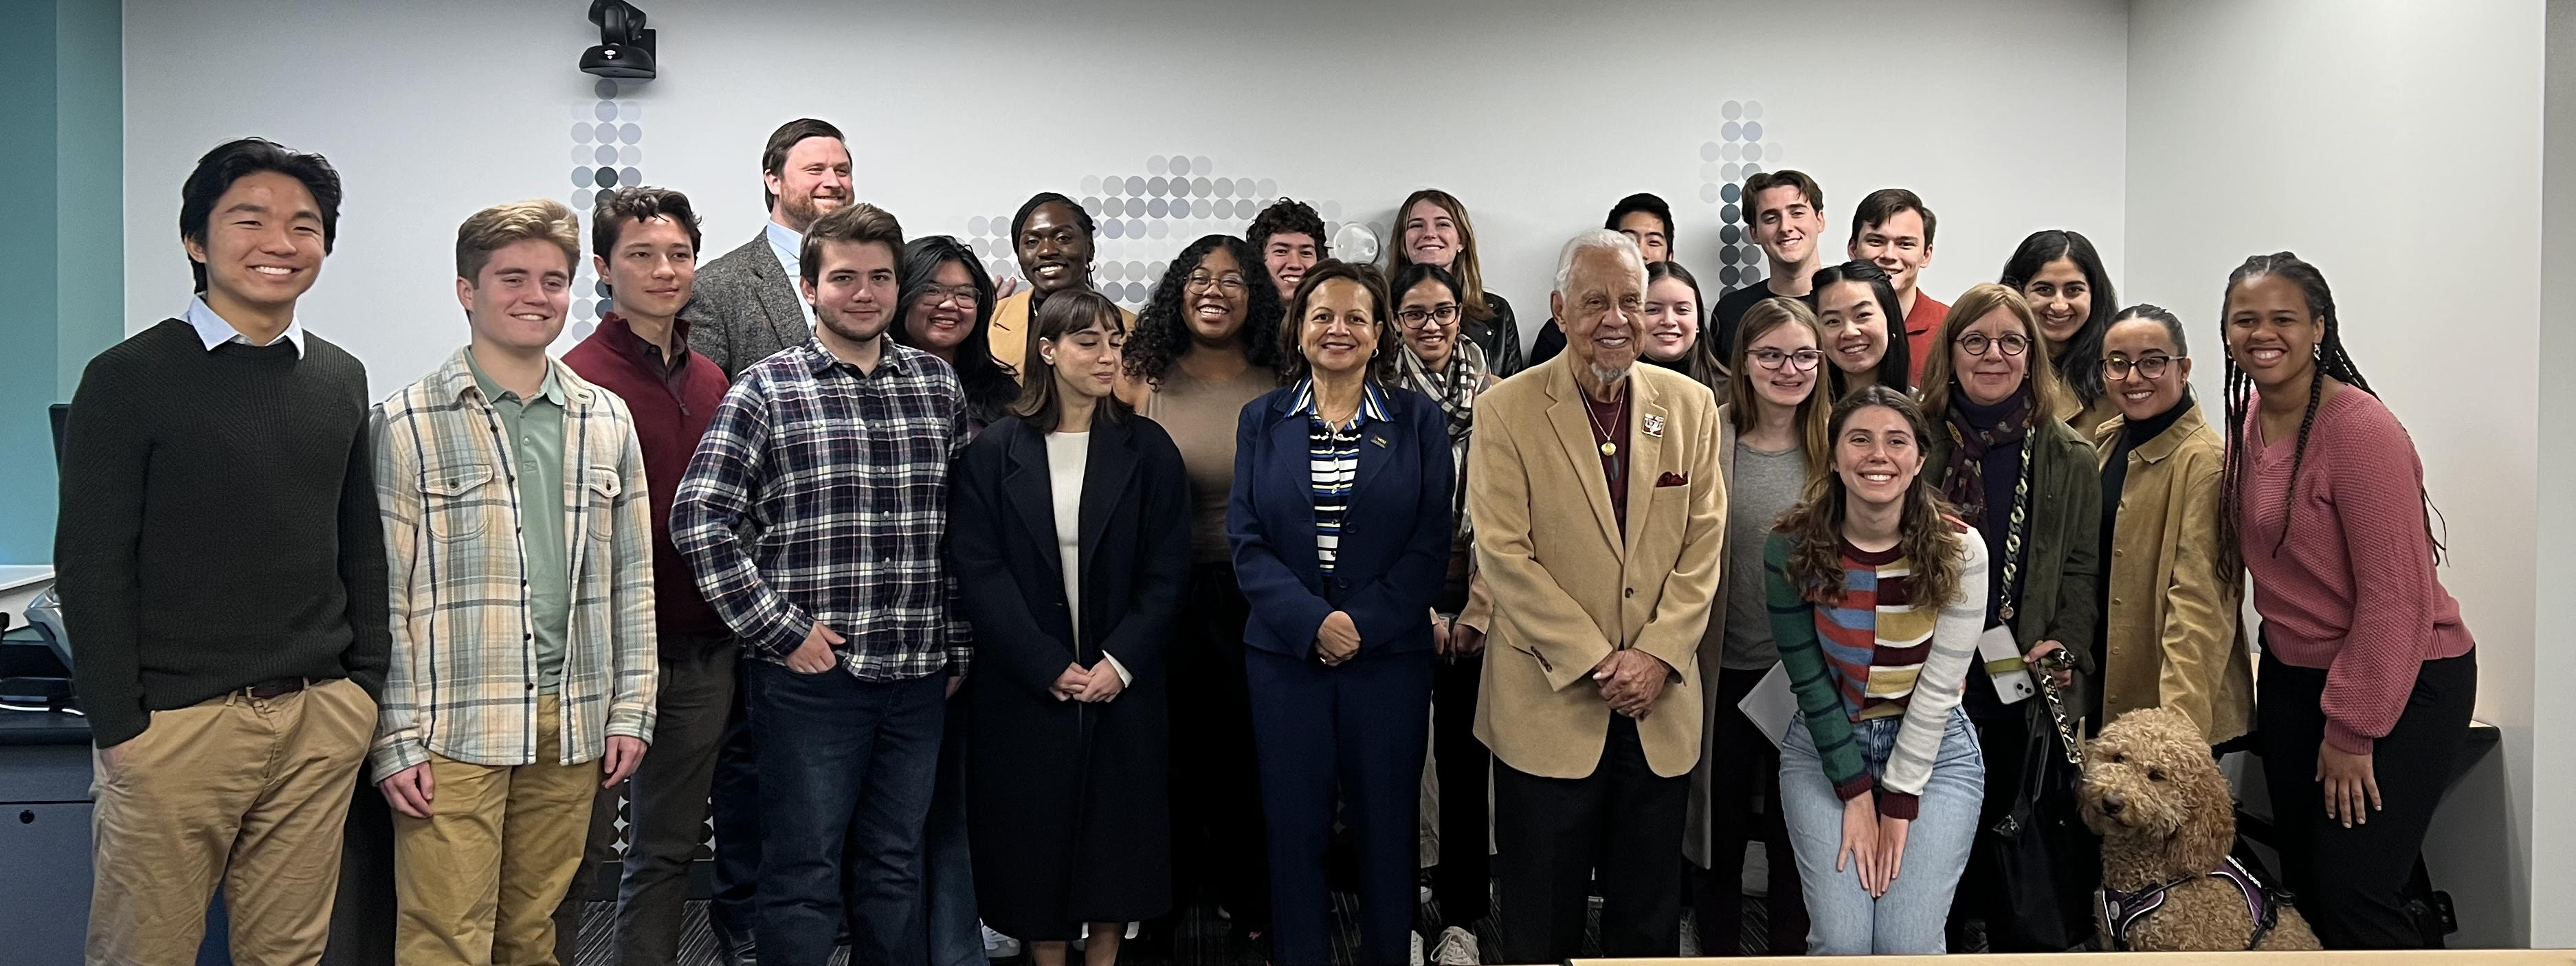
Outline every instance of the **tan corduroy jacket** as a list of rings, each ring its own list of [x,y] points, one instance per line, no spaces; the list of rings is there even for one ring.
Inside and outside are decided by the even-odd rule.
[[[1601,698],[1591,672],[1616,649],[1641,649],[1673,669],[1660,696],[1638,728],[1650,769],[1664,778],[1686,774],[1698,760],[1704,700],[1697,653],[1717,585],[1725,509],[1715,399],[1705,387],[1683,375],[1646,364],[1629,374],[1627,525],[1620,533],[1570,354],[1507,380],[1478,398],[1468,480],[1479,568],[1490,589],[1494,607],[1474,731],[1504,763],[1533,776],[1587,778],[1600,762],[1613,712]]]
[[[2250,654],[2239,618],[2239,580],[2219,572],[2218,553],[2224,443],[2196,406],[2163,432],[2129,452],[2108,561],[2101,721],[2106,723],[2127,710],[2162,706],[2184,712],[2214,745],[2250,731],[2253,699]],[[2114,418],[2094,431],[2097,447],[2106,460],[2126,421]]]

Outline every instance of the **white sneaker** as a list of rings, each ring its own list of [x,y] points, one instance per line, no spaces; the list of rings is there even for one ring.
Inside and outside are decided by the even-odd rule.
[[[1423,936],[1418,932],[1408,931],[1410,942],[1410,961],[1413,966],[1425,966]]]
[[[985,959],[1006,959],[1018,956],[1022,950],[1022,944],[1016,939],[1001,934],[987,926],[983,926],[979,923],[983,941]]]
[[[1440,941],[1434,950],[1431,961],[1434,966],[1480,966],[1481,960],[1477,937],[1466,928],[1453,926],[1443,930]]]

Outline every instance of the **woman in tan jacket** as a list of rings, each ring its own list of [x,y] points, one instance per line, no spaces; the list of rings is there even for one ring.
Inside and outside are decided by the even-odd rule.
[[[2106,579],[2104,631],[2095,658],[2102,693],[2092,696],[2099,725],[2131,709],[2166,706],[2189,716],[2213,746],[2249,731],[2252,706],[2251,662],[2239,619],[2239,580],[2221,569],[2219,535],[2224,441],[2206,420],[2188,391],[2191,366],[2180,321],[2164,308],[2142,304],[2121,311],[2104,335],[2102,368],[2106,396],[2117,402],[2122,418],[2102,425],[2095,439],[2102,456],[2102,557]]]

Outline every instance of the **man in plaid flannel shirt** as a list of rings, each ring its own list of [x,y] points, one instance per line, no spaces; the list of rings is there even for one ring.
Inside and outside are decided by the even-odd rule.
[[[757,940],[762,959],[797,964],[827,962],[845,909],[853,927],[852,962],[911,963],[925,960],[921,851],[947,698],[966,674],[972,643],[952,607],[943,561],[949,465],[967,440],[962,387],[948,363],[885,337],[897,315],[902,233],[893,216],[869,204],[852,204],[818,219],[803,239],[801,292],[816,311],[816,336],[743,370],[715,414],[675,498],[671,532],[707,598],[755,659],[743,666],[763,799]],[[865,859],[844,877],[844,855]]]

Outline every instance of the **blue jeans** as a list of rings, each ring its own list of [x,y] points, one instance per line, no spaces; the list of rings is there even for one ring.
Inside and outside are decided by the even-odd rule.
[[[757,911],[760,961],[778,966],[821,966],[829,961],[845,914],[852,927],[852,962],[919,964],[927,958],[923,909],[923,841],[943,733],[945,675],[893,682],[863,682],[839,668],[808,676],[762,660],[742,665],[750,680],[749,709],[758,749],[762,839]]]
[[[925,831],[926,923],[930,966],[984,966],[985,957],[967,832],[966,783],[967,714],[962,706],[950,707],[939,753],[931,810]],[[969,700],[963,690],[950,705]]]
[[[1834,862],[1841,843],[1844,806],[1824,773],[1804,720],[1792,720],[1782,743],[1780,775],[1783,811],[1796,859],[1810,921],[1809,955],[1936,954],[1946,953],[1945,924],[1974,840],[1983,797],[1984,766],[1973,728],[1963,710],[1950,711],[1931,776],[1922,793],[1918,818],[1910,823],[1899,872],[1883,897],[1873,899],[1861,884],[1856,863],[1849,862],[1837,873]],[[1903,721],[1900,715],[1854,723],[1853,737],[1873,778],[1882,775]]]
[[[748,711],[752,666],[763,662],[738,656],[732,704],[718,751],[709,802],[713,839],[713,892],[709,908],[710,924],[720,944],[749,942],[756,936],[756,897],[759,873],[761,804],[756,746]]]

